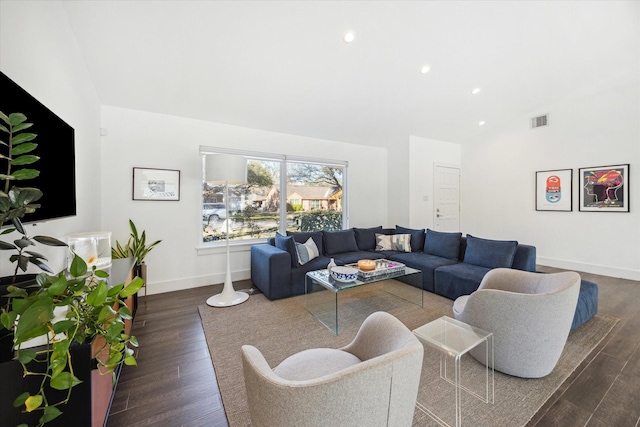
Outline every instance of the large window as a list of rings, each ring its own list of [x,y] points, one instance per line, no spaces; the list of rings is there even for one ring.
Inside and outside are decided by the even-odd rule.
[[[211,147],[200,147],[204,171],[208,155],[221,154],[232,154],[244,157],[247,162],[247,176],[246,183],[233,185],[229,183],[228,194],[229,200],[225,200],[225,183],[207,181],[203,171],[202,202],[203,243],[225,241],[227,225],[229,229],[229,239],[237,241],[242,240],[263,239],[274,236],[276,232],[293,231],[340,230],[346,223],[346,213],[343,209],[346,194],[344,188],[346,178],[347,166],[346,162],[298,158],[240,151],[218,149]]]

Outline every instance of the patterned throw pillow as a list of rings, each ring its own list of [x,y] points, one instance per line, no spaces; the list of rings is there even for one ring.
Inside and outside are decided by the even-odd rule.
[[[319,256],[319,252],[317,246],[311,237],[304,243],[295,243],[298,256],[298,262],[302,265]]]
[[[376,251],[383,251],[387,250],[405,252],[411,252],[411,248],[410,244],[411,236],[410,234],[402,234],[388,235],[380,234],[376,233]]]

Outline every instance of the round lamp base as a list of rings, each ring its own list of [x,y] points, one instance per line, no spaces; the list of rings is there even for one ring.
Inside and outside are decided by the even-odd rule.
[[[240,304],[244,302],[249,298],[249,294],[243,292],[235,291],[232,294],[228,293],[225,294],[224,292],[213,296],[207,299],[206,304],[210,306],[217,307],[223,307],[232,306]]]

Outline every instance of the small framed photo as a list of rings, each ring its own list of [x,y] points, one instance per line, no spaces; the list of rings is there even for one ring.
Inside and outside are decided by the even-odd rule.
[[[618,165],[579,168],[580,192],[580,211],[603,212],[630,212],[629,203],[629,164],[622,164]]]
[[[143,168],[133,167],[133,200],[179,201],[180,197],[180,170],[161,169]]]
[[[536,171],[536,211],[572,211],[572,183],[573,169],[564,169],[560,170]]]

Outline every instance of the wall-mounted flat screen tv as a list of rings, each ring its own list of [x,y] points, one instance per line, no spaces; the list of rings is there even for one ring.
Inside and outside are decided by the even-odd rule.
[[[34,125],[27,131],[38,135],[34,141],[39,146],[31,153],[41,158],[30,167],[40,171],[39,177],[33,179],[21,181],[15,181],[14,185],[22,187],[34,187],[40,189],[43,193],[43,197],[37,202],[42,206],[33,213],[25,215],[22,219],[23,223],[39,222],[48,220],[76,215],[75,157],[74,140],[74,129],[59,117],[0,71],[0,111],[7,115],[14,113],[23,113],[27,118],[27,122]],[[6,133],[0,131],[0,139],[6,143],[8,138]],[[7,148],[2,144],[0,151]]]

